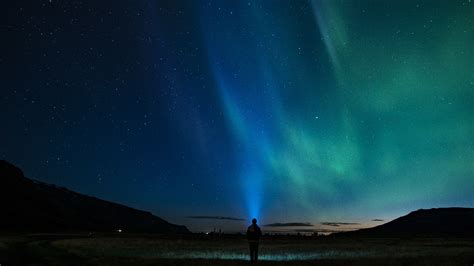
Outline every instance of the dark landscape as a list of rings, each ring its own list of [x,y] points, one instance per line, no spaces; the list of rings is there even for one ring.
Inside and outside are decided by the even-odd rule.
[[[25,177],[20,169],[5,161],[0,161],[1,209],[3,214],[0,226],[0,265],[211,265],[247,265],[247,240],[242,234],[193,234],[183,226],[173,225],[151,214],[121,205],[82,195],[66,189],[35,181]],[[427,265],[469,265],[474,259],[474,208],[442,208],[438,209],[419,210],[377,227],[327,235],[304,236],[300,235],[265,235],[261,242],[261,265],[268,265]]]
[[[149,213],[118,204],[79,194],[64,188],[25,178],[21,170],[5,161],[0,160],[0,206],[5,218],[0,221],[0,231],[7,232],[66,232],[115,232],[119,230],[126,230],[126,232],[167,233],[176,234],[189,232],[185,227],[171,224]]]
[[[84,234],[65,235],[27,234],[23,235],[5,235],[0,238],[0,260],[3,265],[191,265],[248,265],[247,244],[243,237],[231,236],[224,236],[217,238],[209,238],[198,236],[163,237],[158,235],[135,235],[131,234],[115,235],[99,234],[92,236]],[[261,265],[453,265],[471,265],[474,258],[474,242],[472,238],[362,238],[328,237],[317,238],[307,237],[264,237],[261,243]]]

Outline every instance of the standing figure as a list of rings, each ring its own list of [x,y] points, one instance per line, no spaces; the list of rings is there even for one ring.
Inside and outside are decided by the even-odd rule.
[[[255,264],[258,260],[258,253],[259,241],[262,234],[262,232],[260,228],[257,224],[257,220],[258,219],[254,218],[252,220],[252,224],[248,227],[246,235],[249,243],[250,257],[251,264]]]

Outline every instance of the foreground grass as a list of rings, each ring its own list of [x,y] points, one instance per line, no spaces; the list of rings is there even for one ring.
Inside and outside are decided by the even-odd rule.
[[[248,265],[247,256],[247,242],[241,237],[211,238],[204,237],[181,239],[166,239],[147,236],[125,235],[103,236],[88,236],[80,235],[72,236],[56,235],[30,236],[0,238],[0,265],[7,265],[171,265],[175,266],[184,265]],[[262,240],[260,252],[262,260],[259,265],[431,265],[474,265],[474,239],[361,239],[339,238],[291,238],[266,238]]]

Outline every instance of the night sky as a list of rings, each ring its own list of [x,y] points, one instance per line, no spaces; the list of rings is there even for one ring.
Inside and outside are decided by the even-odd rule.
[[[194,231],[209,230],[216,226],[228,230],[242,230],[254,215],[262,224],[278,222],[307,222],[324,227],[319,223],[338,222],[369,224],[372,219],[390,220],[415,209],[452,206],[474,207],[474,0],[345,1],[301,0],[235,1],[127,0],[105,1],[19,0],[2,3],[0,68],[2,75],[0,102],[0,157],[21,167],[29,177],[69,188],[75,191],[149,211],[174,223],[184,224]],[[222,216],[245,219],[241,221],[225,219],[197,219],[188,216]]]

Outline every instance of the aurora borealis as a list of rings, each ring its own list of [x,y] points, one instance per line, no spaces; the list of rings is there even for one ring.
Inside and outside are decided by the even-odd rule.
[[[1,132],[0,157],[22,166],[28,176],[74,189],[80,192],[148,210],[175,223],[185,224],[193,230],[209,230],[215,224],[185,218],[191,216],[226,216],[250,219],[255,216],[263,223],[302,221],[316,224],[329,221],[368,223],[374,218],[390,219],[419,208],[455,206],[474,207],[474,3],[469,0],[437,1],[345,1],[339,0],[271,1],[118,1],[112,6],[103,2],[54,1],[8,3],[8,21],[0,29],[8,41],[0,45],[6,53],[1,58],[3,77],[0,117],[5,127]],[[220,222],[223,229],[238,230],[245,222]]]

